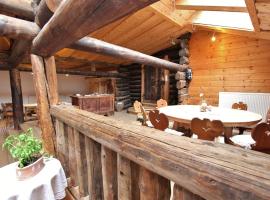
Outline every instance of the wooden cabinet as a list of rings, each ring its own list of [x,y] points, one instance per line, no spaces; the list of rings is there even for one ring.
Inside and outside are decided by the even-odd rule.
[[[114,112],[114,95],[106,94],[102,95],[80,96],[71,96],[72,101],[72,105],[78,106],[81,109],[98,114],[105,115],[112,115]]]

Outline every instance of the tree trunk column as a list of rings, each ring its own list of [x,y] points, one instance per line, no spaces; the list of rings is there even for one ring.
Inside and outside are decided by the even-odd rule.
[[[52,119],[50,113],[49,101],[48,97],[47,82],[44,67],[44,62],[42,57],[35,55],[31,54],[31,60],[33,73],[35,92],[36,90],[36,95],[38,107],[38,114],[40,123],[40,127],[42,131],[42,136],[43,144],[45,151],[53,155],[55,154],[54,141],[55,136],[55,132]]]
[[[13,113],[14,127],[15,129],[19,129],[19,125],[24,122],[24,121],[23,102],[21,86],[21,82],[20,73],[18,69],[12,68],[13,69],[9,70],[10,78],[11,91],[12,97]]]

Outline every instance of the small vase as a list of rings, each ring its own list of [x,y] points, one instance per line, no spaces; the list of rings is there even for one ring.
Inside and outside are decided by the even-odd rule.
[[[22,168],[17,167],[16,170],[16,176],[17,180],[21,180],[19,181],[25,180],[36,175],[37,174],[43,169],[45,165],[44,163],[43,156],[41,157],[33,163],[32,164]]]
[[[200,111],[202,112],[206,112],[207,110],[207,104],[205,100],[202,100],[200,106]]]

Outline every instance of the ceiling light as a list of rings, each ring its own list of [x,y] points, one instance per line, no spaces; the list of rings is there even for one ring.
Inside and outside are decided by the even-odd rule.
[[[214,32],[211,38],[211,41],[214,42],[216,41],[215,32]]]

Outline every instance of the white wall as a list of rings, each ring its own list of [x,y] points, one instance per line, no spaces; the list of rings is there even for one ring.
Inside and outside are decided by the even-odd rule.
[[[58,86],[59,94],[61,98],[62,102],[63,101],[71,102],[69,96],[76,93],[87,94],[89,89],[88,81],[83,77],[81,76],[70,76],[72,75],[67,76],[60,74],[62,75],[58,75]],[[30,72],[21,72],[21,80],[24,103],[34,103],[35,101],[35,93],[33,83],[33,77]],[[7,102],[11,102],[11,95],[10,86],[9,73],[6,71],[0,71],[0,103]]]

